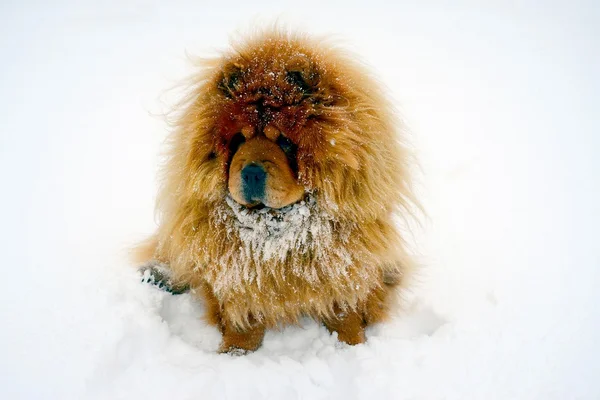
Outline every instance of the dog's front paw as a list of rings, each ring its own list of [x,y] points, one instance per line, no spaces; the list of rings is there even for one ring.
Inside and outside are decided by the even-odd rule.
[[[189,290],[189,286],[174,283],[172,279],[172,272],[166,264],[153,260],[141,266],[138,271],[141,275],[141,281],[144,283],[148,283],[155,286],[160,289],[175,295],[184,293]]]
[[[222,329],[222,342],[218,351],[220,353],[225,353],[238,356],[250,353],[258,349],[262,343],[265,332],[265,326],[259,323],[243,328],[236,327],[230,322],[225,319]]]
[[[234,346],[225,347],[222,344],[218,351],[218,353],[223,354],[229,354],[233,356],[243,356],[248,354],[254,351],[254,350],[245,349]]]

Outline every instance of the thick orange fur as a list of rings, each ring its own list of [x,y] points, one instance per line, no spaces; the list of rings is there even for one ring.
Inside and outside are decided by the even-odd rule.
[[[141,261],[153,259],[170,266],[176,282],[188,286],[207,303],[207,321],[219,326],[224,336],[223,350],[236,347],[253,350],[260,345],[264,329],[297,322],[304,314],[323,321],[330,330],[337,331],[340,339],[352,344],[364,342],[364,326],[386,319],[392,306],[394,290],[403,285],[413,263],[402,238],[392,220],[393,214],[408,215],[414,203],[410,188],[409,170],[412,157],[401,141],[402,126],[376,80],[352,57],[327,42],[272,29],[234,46],[232,50],[215,59],[205,60],[190,86],[188,97],[182,102],[176,126],[170,137],[170,152],[165,168],[157,206],[160,216],[158,232],[140,249]],[[296,178],[307,194],[306,202],[310,213],[310,234],[287,247],[273,241],[278,251],[267,254],[267,247],[249,242],[234,225],[236,216],[227,202],[230,163],[233,156],[229,143],[240,132],[246,136],[261,135],[271,140],[279,131],[297,145]],[[267,121],[255,119],[256,111],[249,106],[256,103],[258,96],[271,110]],[[297,90],[298,82],[289,80],[289,71],[295,71],[311,89],[309,95]]]

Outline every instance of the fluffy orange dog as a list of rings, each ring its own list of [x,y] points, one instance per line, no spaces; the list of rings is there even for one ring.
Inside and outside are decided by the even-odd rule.
[[[173,291],[188,287],[207,304],[207,319],[223,332],[222,352],[252,351],[259,347],[266,329],[297,322],[302,315],[319,320],[343,342],[354,344],[365,342],[364,327],[384,319],[390,311],[393,290],[406,281],[412,262],[391,217],[397,212],[406,215],[412,203],[408,170],[410,156],[400,141],[401,126],[377,82],[349,55],[320,41],[276,30],[260,34],[217,59],[206,61],[192,84],[171,137],[171,147],[157,206],[161,219],[157,234],[139,249],[140,261],[147,262],[145,275],[161,281],[168,272]]]

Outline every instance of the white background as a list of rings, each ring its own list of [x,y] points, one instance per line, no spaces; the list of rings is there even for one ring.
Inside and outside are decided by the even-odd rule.
[[[177,1],[51,2],[4,2],[0,7],[0,241],[3,284],[0,293],[0,398],[9,399],[157,398],[200,399],[248,398],[301,399],[405,398],[416,399],[600,399],[599,223],[600,193],[599,131],[600,7],[596,2],[443,1],[379,2],[217,2]],[[415,237],[422,268],[419,281],[407,298],[406,311],[388,324],[370,329],[367,344],[351,348],[340,344],[315,322],[267,334],[263,349],[242,359],[213,354],[219,343],[219,333],[199,320],[203,308],[188,296],[171,297],[141,284],[125,258],[127,247],[152,231],[156,173],[167,128],[161,115],[172,102],[173,93],[166,91],[192,71],[185,55],[205,55],[227,46],[229,35],[275,20],[314,34],[335,34],[341,42],[361,55],[387,85],[409,127],[422,164],[419,192],[429,217]]]

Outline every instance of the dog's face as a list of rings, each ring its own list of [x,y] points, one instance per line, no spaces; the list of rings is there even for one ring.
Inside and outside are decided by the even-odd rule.
[[[227,61],[216,83],[221,99],[220,111],[216,126],[221,152],[227,161],[227,184],[230,195],[240,204],[250,207],[262,205],[273,208],[280,208],[299,201],[308,189],[302,179],[302,160],[307,160],[311,142],[320,139],[316,119],[323,113],[324,101],[332,102],[333,97],[322,81],[322,74],[315,62],[308,55],[294,51],[290,48],[256,49],[247,56],[241,56]],[[276,54],[272,50],[279,50]]]
[[[249,207],[262,205],[273,208],[280,208],[300,200],[304,194],[304,187],[297,182],[297,172],[293,167],[296,163],[294,145],[291,141],[280,133],[277,133],[277,138],[271,139],[267,137],[259,136],[250,137],[247,141],[240,144],[230,163],[228,178],[228,188],[232,198],[241,204]]]
[[[190,94],[190,104],[180,122],[182,135],[177,142],[176,154],[184,154],[185,163],[173,169],[174,174],[188,174],[183,177],[172,176],[173,185],[164,190],[185,195],[184,201],[220,201],[229,195],[238,203],[249,208],[260,207],[281,208],[299,201],[308,193],[317,193],[327,211],[358,220],[381,214],[403,194],[405,174],[402,163],[402,149],[397,146],[391,110],[379,91],[379,85],[355,62],[340,51],[302,38],[276,32],[240,46],[235,50],[209,63]]]
[[[317,73],[306,56],[272,58],[259,54],[247,61],[242,58],[226,63],[221,81],[217,85],[223,96],[222,111],[217,123],[218,133],[223,144],[227,143],[226,153],[228,160],[228,188],[231,195],[238,203],[248,206],[262,205],[273,208],[280,208],[300,200],[304,196],[305,188],[299,181],[298,171],[299,143],[301,136],[309,134],[309,118],[315,114],[318,101]]]

